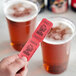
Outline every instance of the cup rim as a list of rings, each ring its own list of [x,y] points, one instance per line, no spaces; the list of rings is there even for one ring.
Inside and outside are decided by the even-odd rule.
[[[49,44],[57,45],[64,44],[72,40],[72,39],[76,34],[75,30],[76,32],[76,28],[74,22],[69,19],[64,17],[56,16],[57,17],[52,17],[48,18],[48,20],[53,19],[60,19],[64,20],[68,22],[69,25],[70,23],[70,27],[71,26],[73,30],[72,29],[73,33],[72,36],[69,38],[63,41],[59,41],[61,42],[57,41],[59,42],[52,42],[48,40],[45,38],[44,38],[43,42],[45,42]]]
[[[25,22],[33,19],[37,16],[39,12],[38,7],[34,2],[27,0],[11,0],[7,2],[4,4],[4,13],[6,13],[7,8],[11,5],[13,4],[11,3],[15,1],[18,2],[16,1],[22,2],[26,2],[24,3],[28,2],[28,3],[33,5],[34,6],[35,6],[37,12],[36,13],[36,14],[29,19],[27,20],[25,19],[26,20],[21,19],[23,20],[16,20],[18,19],[15,20],[13,19],[9,16],[8,16],[5,14],[5,17],[10,20],[16,22]],[[7,5],[8,4],[10,5]],[[7,7],[6,8],[6,6],[7,6]]]

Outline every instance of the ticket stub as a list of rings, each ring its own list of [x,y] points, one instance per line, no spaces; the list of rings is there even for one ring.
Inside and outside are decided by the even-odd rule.
[[[39,25],[33,34],[31,40],[30,38],[22,49],[19,55],[20,58],[24,56],[28,59],[27,60],[28,62],[33,55],[39,46],[39,44],[44,38],[49,31],[53,25],[51,22],[44,18]]]
[[[43,41],[44,38],[51,28],[53,24],[51,24],[53,23],[44,18],[39,25],[33,34],[32,37],[36,38],[39,42]]]
[[[19,55],[20,58],[24,56],[28,59],[26,60],[29,61],[32,56],[39,46],[39,42],[34,38],[29,39],[28,41],[21,51]]]

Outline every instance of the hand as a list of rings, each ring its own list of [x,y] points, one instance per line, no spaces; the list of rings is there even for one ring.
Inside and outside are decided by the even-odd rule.
[[[26,58],[24,57],[23,57],[20,59],[18,55],[12,55],[14,56],[10,56],[5,58],[1,61],[0,62],[0,76],[26,76],[28,70],[27,67],[28,63]]]

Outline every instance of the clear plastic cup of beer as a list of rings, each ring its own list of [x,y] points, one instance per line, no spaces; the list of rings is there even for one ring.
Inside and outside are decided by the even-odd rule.
[[[25,44],[32,35],[33,32],[36,24],[36,19],[39,11],[37,5],[34,3],[30,1],[26,0],[5,0],[4,3],[4,13],[8,24],[9,32],[10,36],[11,44],[14,48],[15,49],[18,51],[20,51]]]
[[[66,70],[68,65],[70,52],[71,42],[73,38],[75,35],[75,30],[76,32],[75,25],[71,21],[65,18],[59,17],[53,17],[49,19],[52,23],[53,21],[53,27],[52,27],[47,35],[41,44],[42,49],[43,63],[44,66],[46,71],[50,73],[57,74],[59,74],[65,71]]]

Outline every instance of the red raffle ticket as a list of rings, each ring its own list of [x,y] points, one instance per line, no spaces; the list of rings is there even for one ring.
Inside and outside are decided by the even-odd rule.
[[[21,51],[19,55],[20,59],[22,56],[25,56],[27,59],[28,62],[32,56],[39,46],[39,42],[34,38],[30,38],[32,39],[29,39]]]
[[[31,57],[32,57],[34,53],[37,49],[39,47],[39,43],[43,41],[44,38],[49,31],[53,25],[52,22],[51,22],[44,18],[40,23],[38,27],[37,27],[35,31],[32,35],[32,38],[28,40],[24,47],[22,49],[19,55],[20,58],[24,56],[28,59],[26,60],[29,61]]]
[[[39,42],[42,42],[44,38],[51,28],[53,24],[51,22],[44,18],[39,25],[33,34],[32,37],[36,38]]]

